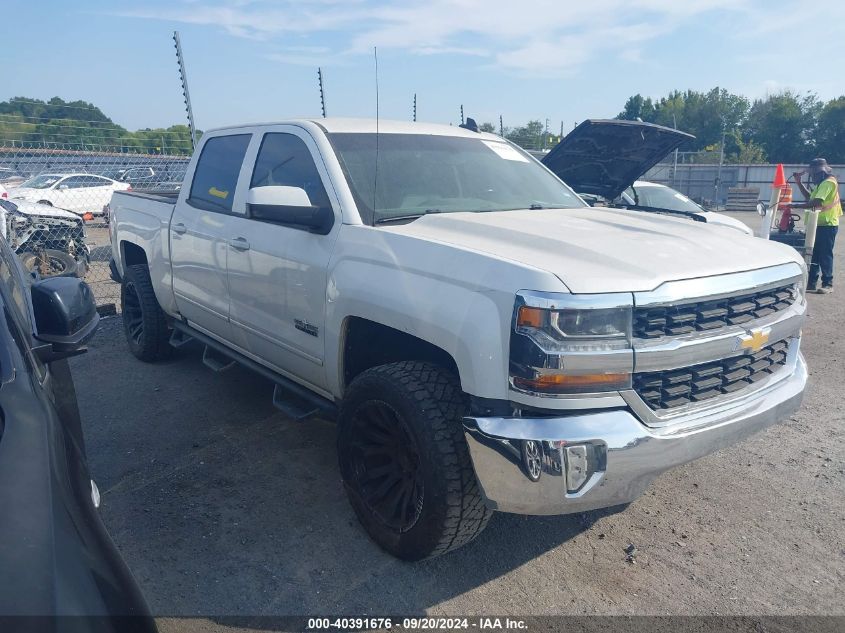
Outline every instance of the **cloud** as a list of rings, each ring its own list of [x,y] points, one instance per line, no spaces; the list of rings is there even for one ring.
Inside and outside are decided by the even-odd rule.
[[[446,54],[478,57],[480,66],[543,75],[568,75],[599,55],[608,54],[623,62],[638,63],[650,41],[718,13],[747,17],[765,9],[762,0],[591,0],[587,2],[565,2],[558,0],[432,0],[422,3],[385,2],[381,0],[245,0],[223,4],[218,0],[202,2],[186,1],[118,13],[123,16],[179,22],[223,29],[231,35],[270,42],[291,35],[333,42],[331,50],[270,52],[264,55],[279,62],[312,65],[316,60],[330,58],[334,61],[372,52],[372,46],[420,55]]]

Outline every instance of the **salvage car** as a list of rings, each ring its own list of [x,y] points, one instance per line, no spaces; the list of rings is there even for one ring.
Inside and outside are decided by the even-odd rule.
[[[87,272],[90,261],[90,250],[85,241],[84,222],[78,215],[47,205],[18,201],[0,200],[0,233],[19,257],[24,268],[29,272],[37,271],[41,276],[73,276],[84,277]]]
[[[90,289],[82,280],[62,277],[40,280],[23,271],[5,240],[0,237],[0,306],[5,316],[0,325],[0,524],[0,620],[10,616],[77,616],[67,630],[99,632],[156,630],[137,584],[106,531],[98,513],[99,492],[90,475],[75,390],[67,358],[85,352],[85,344],[95,334],[99,319]],[[45,620],[14,619],[4,622],[8,630],[66,630],[64,626]]]
[[[440,555],[474,540],[495,511],[528,514],[568,514],[625,504],[637,498],[660,472],[707,454],[788,417],[801,403],[808,374],[800,349],[806,306],[803,290],[804,263],[794,249],[682,217],[589,206],[559,178],[518,147],[497,136],[456,127],[418,123],[328,118],[226,128],[206,132],[191,160],[181,190],[171,193],[115,192],[111,204],[112,272],[121,283],[122,316],[129,351],[144,362],[161,360],[191,340],[204,346],[203,362],[216,372],[239,362],[274,381],[273,402],[290,416],[304,418],[317,414],[336,417],[339,470],[352,507],[370,537],[391,554],[410,561]]]
[[[10,193],[10,199],[36,202],[61,208],[81,215],[88,213],[95,215],[101,214],[103,206],[109,201],[114,191],[131,189],[131,185],[100,176],[82,173],[73,174],[41,174],[24,182]]]
[[[740,221],[719,213],[707,211],[686,196],[667,186],[637,179],[684,142],[694,139],[692,135],[670,128],[637,121],[615,120],[586,120],[580,124],[548,153],[530,152],[577,192],[589,203],[646,212],[678,215],[696,221],[730,227],[748,235],[753,235],[753,231]]]

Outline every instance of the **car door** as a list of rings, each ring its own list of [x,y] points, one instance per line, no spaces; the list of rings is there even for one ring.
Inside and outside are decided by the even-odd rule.
[[[104,206],[110,201],[112,193],[116,190],[120,190],[128,188],[129,184],[118,183],[103,177],[93,175],[87,177],[86,186],[87,192],[84,211],[98,214],[102,212]]]
[[[227,342],[232,338],[229,322],[229,291],[227,273],[227,257],[229,253],[229,239],[233,232],[230,224],[240,176],[251,133],[214,135],[205,141],[191,177],[191,185],[180,192],[171,221],[170,244],[174,296],[178,310],[193,326],[210,335]]]
[[[57,207],[78,213],[82,212],[85,196],[86,176],[71,176],[61,179],[51,187],[50,198],[53,205]]]
[[[326,301],[327,267],[340,224],[340,206],[316,145],[307,132],[295,126],[276,126],[253,141],[255,152],[254,168],[249,172],[248,187],[285,186],[303,188],[308,195],[311,205],[331,208],[336,218],[330,234],[320,235],[303,229],[252,218],[247,204],[245,213],[232,215],[228,264],[230,316],[233,331],[242,335],[251,356],[279,372],[319,390],[326,386],[324,331]]]

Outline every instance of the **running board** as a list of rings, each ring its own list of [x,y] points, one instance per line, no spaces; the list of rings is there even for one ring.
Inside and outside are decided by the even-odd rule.
[[[235,360],[223,355],[215,349],[206,344],[203,353],[202,362],[208,368],[217,373],[225,371],[232,368],[235,364]]]
[[[319,413],[325,419],[333,420],[338,415],[337,406],[334,402],[311,391],[307,388],[286,377],[277,374],[268,368],[237,352],[228,348],[223,344],[180,321],[173,321],[174,332],[171,338],[171,345],[175,340],[179,347],[193,340],[205,346],[203,362],[216,372],[223,371],[236,362],[261,375],[274,383],[272,404],[291,418],[297,420],[303,420]],[[206,359],[211,359],[211,365]]]
[[[272,399],[272,404],[290,418],[299,421],[307,419],[320,412],[320,408],[311,401],[277,383],[274,387]]]
[[[183,347],[190,343],[194,340],[192,336],[183,331],[179,329],[174,328],[170,337],[169,344],[173,347],[178,349]]]

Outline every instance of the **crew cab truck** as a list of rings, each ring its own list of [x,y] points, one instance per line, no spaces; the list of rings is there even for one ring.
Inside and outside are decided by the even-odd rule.
[[[626,504],[637,498],[660,472],[712,452],[789,416],[799,407],[808,375],[799,344],[805,313],[802,260],[789,246],[747,238],[732,229],[674,217],[587,206],[565,183],[524,151],[497,136],[448,126],[370,120],[320,119],[224,128],[204,133],[178,193],[115,192],[112,202],[113,275],[122,282],[121,307],[129,348],[142,361],[157,361],[189,339],[205,345],[204,362],[219,371],[235,360],[273,379],[275,404],[304,418],[316,409],[338,416],[337,453],[348,498],[368,534],[386,551],[409,561],[440,555],[469,542],[482,531],[494,511],[530,514],[564,514]]]

